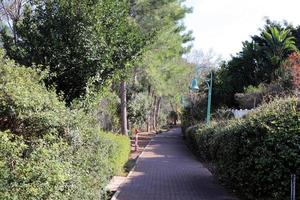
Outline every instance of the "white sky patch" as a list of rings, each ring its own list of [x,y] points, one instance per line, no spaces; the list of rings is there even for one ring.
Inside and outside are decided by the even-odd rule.
[[[258,34],[258,29],[262,27],[265,23],[265,16],[272,20],[281,21],[285,20],[295,26],[300,25],[300,0],[218,0],[187,0],[186,5],[194,8],[194,12],[188,15],[184,21],[188,29],[193,31],[193,35],[195,38],[194,45],[194,49],[201,49],[205,51],[212,49],[226,59],[230,58],[230,54],[234,55],[241,50],[242,45],[242,41],[250,39],[250,35]]]

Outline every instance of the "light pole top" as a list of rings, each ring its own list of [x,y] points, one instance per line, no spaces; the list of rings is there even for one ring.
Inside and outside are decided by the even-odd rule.
[[[198,91],[199,90],[198,81],[196,78],[194,78],[191,83],[191,90],[194,91]]]

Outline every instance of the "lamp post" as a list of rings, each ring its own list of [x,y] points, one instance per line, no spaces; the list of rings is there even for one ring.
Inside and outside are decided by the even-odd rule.
[[[211,103],[212,93],[213,75],[211,70],[210,74],[210,78],[207,80],[205,80],[206,85],[207,83],[208,89],[208,100],[207,111],[206,122],[209,126],[211,119]],[[191,90],[194,91],[199,91],[198,81],[197,78],[194,78],[191,83]]]

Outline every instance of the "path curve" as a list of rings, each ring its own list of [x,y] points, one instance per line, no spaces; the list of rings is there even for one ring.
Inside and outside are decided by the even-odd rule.
[[[120,187],[118,196],[117,197],[118,200],[231,200],[236,199],[215,181],[212,175],[192,154],[188,149],[182,139],[181,129],[176,128],[155,137],[140,156],[135,168],[129,175],[125,183]]]

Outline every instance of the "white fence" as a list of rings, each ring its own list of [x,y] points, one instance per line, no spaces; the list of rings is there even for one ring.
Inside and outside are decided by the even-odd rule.
[[[231,109],[230,111],[233,113],[235,118],[241,118],[246,115],[254,109],[249,110],[247,109]]]

